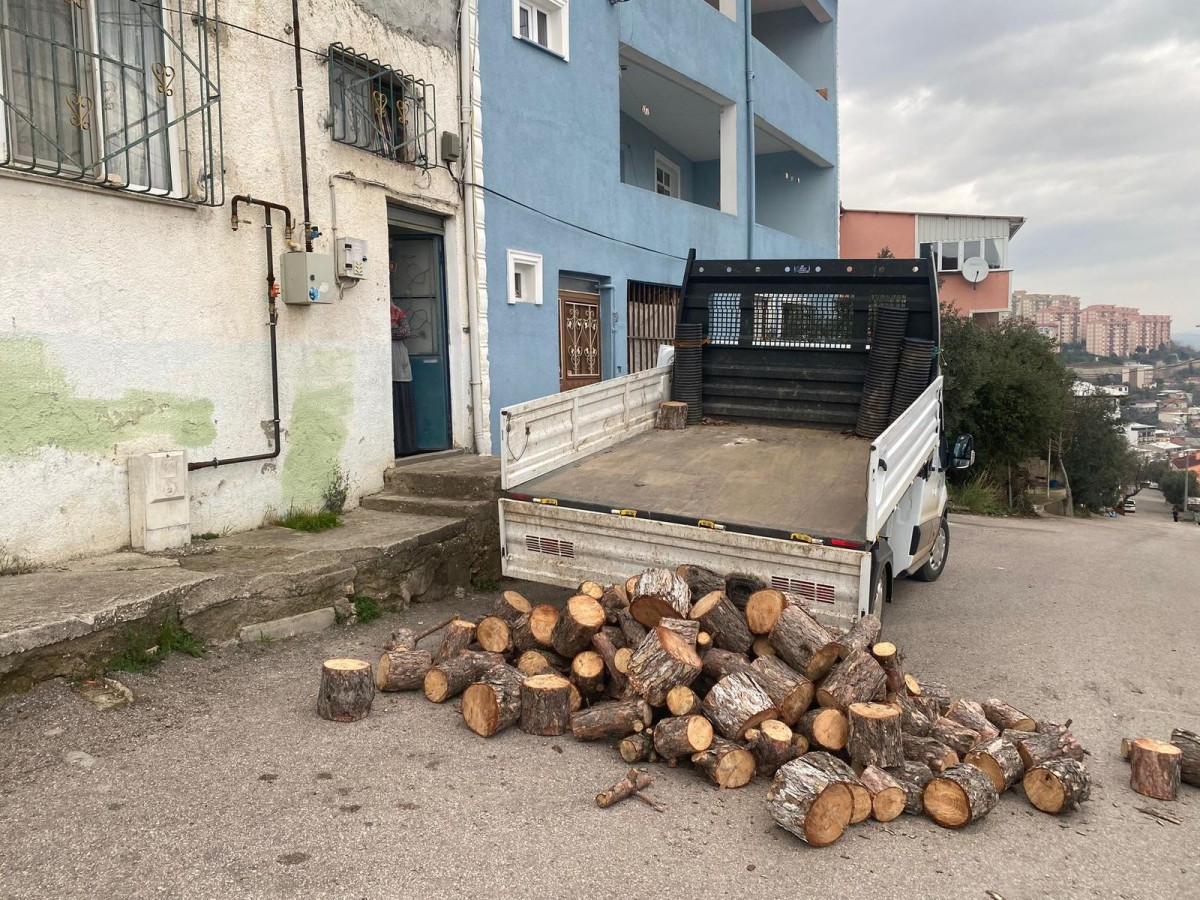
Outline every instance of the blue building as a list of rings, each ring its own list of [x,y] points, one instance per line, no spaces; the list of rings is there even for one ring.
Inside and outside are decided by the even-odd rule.
[[[838,241],[837,9],[835,0],[480,0],[477,34],[486,226],[487,333],[492,447],[499,449],[499,410],[504,406],[646,368],[673,330],[674,304],[688,249],[709,258],[835,258]]]

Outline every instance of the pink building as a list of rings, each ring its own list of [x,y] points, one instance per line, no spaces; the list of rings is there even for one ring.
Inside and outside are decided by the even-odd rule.
[[[943,309],[953,309],[989,324],[997,324],[1009,312],[1012,292],[1012,271],[1009,259],[1009,242],[1024,222],[1022,217],[972,216],[936,213],[843,209],[841,213],[840,254],[841,258],[875,258],[885,249],[898,258],[930,258],[936,261],[939,273],[939,297]],[[987,266],[983,278],[973,285],[962,273],[963,263],[974,258],[982,259]]]

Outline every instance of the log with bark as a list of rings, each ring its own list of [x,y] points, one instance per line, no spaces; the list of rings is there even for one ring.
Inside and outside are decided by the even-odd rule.
[[[934,772],[940,772],[959,764],[960,758],[956,752],[932,737],[920,737],[912,735],[904,734],[902,738],[904,755],[906,760],[922,763]]]
[[[885,672],[887,695],[906,696],[905,675],[903,671],[901,654],[895,644],[887,641],[874,643],[869,650]]]
[[[626,645],[635,649],[644,639],[648,630],[637,621],[627,607],[617,611],[615,616],[616,624],[621,630],[624,636]]]
[[[701,598],[713,592],[725,592],[725,579],[712,570],[696,565],[683,564],[676,568],[675,574],[687,584],[692,598]]]
[[[476,624],[475,639],[482,649],[489,652],[506,653],[512,649],[511,629],[509,623],[497,616],[488,616],[483,618]]]
[[[714,735],[712,724],[701,715],[665,718],[657,722],[654,728],[654,749],[662,757],[669,760],[690,757],[694,754],[707,749],[712,743]]]
[[[902,765],[904,761],[903,744],[900,712],[893,706],[875,703],[853,703],[847,709],[848,729],[846,750],[852,762],[858,766],[883,768]]]
[[[768,792],[767,805],[772,818],[783,828],[815,848],[828,846],[840,838],[849,824],[853,810],[853,797],[848,787],[819,769],[808,764],[804,758],[798,758],[780,767]]]
[[[927,699],[936,702],[940,715],[944,715],[956,697],[947,686],[939,682],[924,679],[920,679],[918,683],[918,690],[909,692]]]
[[[1180,749],[1181,755],[1180,777],[1183,782],[1195,786],[1200,786],[1200,735],[1184,729],[1173,729],[1170,738],[1170,743]]]
[[[751,653],[755,658],[764,657],[771,657],[778,656],[778,653],[770,642],[769,636],[762,635],[755,638],[751,649]]]
[[[755,576],[737,573],[726,575],[724,589],[731,602],[740,610],[745,611],[750,595],[769,586],[767,582]]]
[[[618,648],[606,629],[593,636],[592,645],[595,651],[601,658],[607,671],[610,694],[619,699],[626,693],[627,685],[627,679],[624,671],[618,666],[617,655],[619,650],[625,649],[627,654],[632,652],[625,648]]]
[[[637,621],[647,628],[657,627],[663,616],[687,619],[691,606],[691,594],[686,582],[669,569],[649,569],[634,578],[632,587],[629,591],[631,613]]]
[[[447,626],[442,643],[433,656],[434,665],[447,661],[469,647],[475,637],[475,626],[472,622],[461,619],[456,619]]]
[[[1090,797],[1091,777],[1081,762],[1065,757],[1061,757],[1038,766],[1025,775],[1023,785],[1027,797],[1034,806],[1041,811],[1056,815],[1072,810]]]
[[[630,660],[627,674],[630,688],[654,706],[662,706],[671,688],[680,685],[688,686],[701,672],[701,660],[692,647],[676,633],[666,628],[655,627],[634,652]]]
[[[519,670],[507,665],[498,665],[488,670],[479,682],[468,687],[463,694],[462,713],[466,725],[474,732],[483,737],[490,737],[517,723],[522,713],[522,687],[525,677]]]
[[[338,658],[325,661],[322,666],[322,674],[316,706],[318,714],[327,720],[339,722],[351,722],[361,720],[369,714],[375,693],[375,684],[370,663],[355,659]]]
[[[912,815],[922,815],[924,811],[923,796],[924,788],[934,776],[933,771],[926,765],[920,762],[906,761],[903,766],[892,767],[886,771],[906,792],[905,812]]]
[[[551,647],[551,639],[560,616],[559,610],[551,605],[544,604],[533,607],[529,614],[520,617],[511,629],[515,649],[520,650],[547,648]]]
[[[623,737],[640,732],[650,725],[653,720],[651,707],[638,697],[623,700],[598,703],[585,710],[578,711],[571,717],[570,724],[575,740],[588,741]]]
[[[779,712],[766,693],[751,674],[742,672],[729,675],[719,680],[703,699],[704,711],[725,738],[732,740],[741,740],[747,730],[767,719],[777,718]]]
[[[839,710],[822,708],[810,710],[802,715],[796,722],[795,729],[807,739],[812,747],[824,750],[837,752],[845,749],[848,733],[848,722],[845,715]]]
[[[659,404],[656,412],[654,426],[658,430],[683,430],[686,426],[688,403],[680,401],[664,401]]]
[[[571,685],[568,680],[556,674],[543,674],[525,678],[521,688],[520,729],[531,735],[556,736],[566,733],[570,728],[571,706]]]
[[[924,789],[923,800],[926,815],[939,825],[946,828],[957,829],[984,818],[997,804],[999,796],[990,778],[984,772],[972,765],[961,764],[945,770],[931,780]]]
[[[835,639],[800,604],[791,604],[784,609],[769,634],[770,644],[787,664],[811,681],[816,681],[826,675],[837,660],[838,648]]]
[[[771,777],[780,766],[790,761],[795,755],[794,735],[790,727],[780,720],[767,719],[754,728],[748,730],[745,735],[745,746],[755,758],[756,774]]]
[[[501,595],[492,611],[491,615],[504,621],[512,627],[521,617],[530,613],[533,607],[529,600],[516,591],[506,590]]]
[[[815,692],[815,700],[821,707],[836,708],[844,712],[851,704],[871,702],[886,685],[886,677],[883,669],[870,653],[864,650],[858,649],[851,651],[828,675]]]
[[[622,584],[614,584],[606,587],[599,601],[606,614],[606,621],[611,625],[617,625],[620,612],[628,610],[629,598]]]
[[[418,633],[408,628],[400,628],[393,632],[391,636],[383,645],[382,650],[387,651],[402,651],[415,649],[419,641],[440,630],[459,618],[456,614]]]
[[[961,757],[981,742],[979,733],[944,716],[933,723],[930,736],[952,749]]]
[[[811,704],[815,693],[815,688],[811,681],[796,672],[782,660],[777,657],[763,656],[755,659],[751,664],[751,673],[755,679],[763,688],[780,712],[779,719],[788,725],[793,725]]]
[[[979,703],[961,698],[954,701],[946,712],[945,717],[977,733],[979,742],[988,742],[998,737],[1000,733],[999,729],[988,720],[982,707]]]
[[[715,735],[707,748],[692,755],[690,760],[699,768],[721,789],[736,789],[744,786],[752,780],[755,774],[756,761],[751,752],[735,743]],[[656,748],[658,728],[656,726]]]
[[[1025,774],[1025,767],[1016,746],[1006,737],[1000,736],[977,746],[964,755],[963,762],[975,766],[985,772],[991,779],[998,793],[1002,793],[1022,779]]]
[[[728,675],[740,672],[745,673],[752,673],[753,669],[749,658],[743,654],[735,653],[731,651],[714,648],[705,653],[702,660],[702,670],[705,677],[715,682]]]
[[[442,663],[436,664],[427,671],[423,683],[423,688],[426,698],[433,702],[440,703],[459,695],[470,685],[481,679],[488,669],[504,664],[504,658],[497,654],[472,651],[464,651],[457,656]]]
[[[852,768],[844,761],[827,752],[815,751],[806,754],[803,758],[808,764],[825,772],[832,777],[846,784],[852,795],[853,808],[850,820],[852,824],[864,821],[870,816],[872,807],[871,796],[867,789],[863,786]]]
[[[572,662],[570,680],[577,688],[585,699],[589,700],[599,696],[604,691],[605,681],[605,666],[603,658],[594,651],[589,650],[577,654]]]
[[[666,699],[666,706],[672,717],[678,717],[703,714],[702,704],[700,699],[691,687],[681,685],[672,688],[668,693]]]
[[[580,583],[576,592],[578,594],[583,594],[599,601],[603,596],[605,591],[605,587],[597,582],[589,580]]]
[[[765,635],[771,632],[784,608],[789,605],[789,598],[784,592],[774,588],[766,588],[749,595],[744,612],[749,631],[756,635]]]
[[[793,757],[801,756],[809,752],[810,748],[809,740],[805,735],[798,733],[794,733],[792,742],[793,750]]]
[[[715,590],[704,595],[694,604],[689,617],[699,622],[702,627],[712,635],[714,647],[742,654],[748,653],[755,640],[746,623],[746,619],[727,597],[723,590]]]
[[[1180,782],[1183,751],[1175,745],[1149,738],[1139,738],[1132,741],[1129,758],[1131,769],[1130,787],[1137,793],[1160,800],[1171,801],[1176,799]]]
[[[653,779],[649,774],[635,769],[630,769],[628,773],[610,788],[596,795],[596,803],[599,808],[606,809],[627,798],[633,796],[650,785]]]
[[[871,796],[872,809],[871,816],[882,823],[892,821],[905,811],[907,802],[907,790],[900,782],[886,771],[874,765],[865,766],[858,778]]]
[[[528,676],[543,674],[560,674],[565,667],[565,661],[548,649],[536,650],[532,649],[522,652],[517,660],[516,667]]]
[[[867,614],[858,619],[844,636],[840,637],[837,641],[840,656],[844,658],[854,651],[859,650],[871,652],[873,645],[877,642],[882,630],[882,623],[876,615]]]
[[[643,731],[624,737],[619,744],[619,753],[624,761],[630,764],[641,761],[653,761],[654,754],[653,735],[647,731]]]
[[[1082,748],[1070,732],[1050,733],[1036,733],[1023,732],[1014,729],[1005,731],[1003,736],[1015,743],[1025,768],[1028,771],[1047,761],[1065,756],[1082,761],[1084,756]]]
[[[925,717],[929,724],[931,730],[933,723],[942,717],[942,708],[937,699],[930,697],[915,696],[911,695],[907,698]]]
[[[888,702],[901,712],[901,728],[905,733],[920,736],[927,736],[932,728],[933,723],[921,709],[915,698],[910,697],[903,693],[889,695]]]
[[[376,688],[380,691],[404,691],[420,689],[423,685],[425,676],[433,664],[430,652],[425,650],[383,652],[375,671]]]
[[[606,621],[604,610],[594,598],[581,594],[576,594],[569,598],[552,632],[551,643],[553,649],[563,657],[572,658],[590,647],[593,636],[600,631]]]
[[[1036,720],[1020,710],[998,699],[992,698],[982,702],[981,706],[988,721],[1002,731],[1013,729],[1021,731],[1035,731],[1037,724]]]
[[[700,622],[689,619],[682,619],[666,616],[659,620],[659,627],[667,628],[677,634],[695,648],[700,629]]]

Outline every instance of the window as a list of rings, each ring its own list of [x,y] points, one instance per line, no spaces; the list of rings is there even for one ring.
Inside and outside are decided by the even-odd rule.
[[[1003,252],[1002,241],[997,238],[989,238],[984,240],[984,256],[990,270],[995,270],[1000,269],[1003,264]]]
[[[919,245],[919,257],[933,260],[938,271],[947,272],[960,271],[963,261],[975,257],[983,257],[991,270],[1001,269],[1004,265],[1003,255],[1004,251],[1003,241],[999,238],[986,238],[961,241],[924,242]]]
[[[542,255],[510,249],[507,254],[508,260],[509,304],[527,303],[541,306],[543,302],[542,285]]]
[[[680,167],[665,157],[661,153],[655,152],[655,187],[656,193],[680,199]]]
[[[436,160],[431,161],[428,151],[428,136],[435,131],[432,96],[433,89],[423,81],[404,74],[335,43],[329,47],[329,68],[331,111],[330,126],[332,139],[398,162],[410,163],[427,168],[436,166]]]
[[[515,37],[534,43],[564,58],[568,58],[569,31],[568,24],[569,0],[513,0],[513,33]]]

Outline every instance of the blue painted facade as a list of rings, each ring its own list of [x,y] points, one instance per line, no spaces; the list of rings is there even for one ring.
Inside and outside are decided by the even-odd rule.
[[[559,390],[558,286],[560,274],[583,274],[601,281],[602,369],[605,379],[628,373],[625,299],[627,281],[679,284],[689,247],[703,257],[740,258],[749,254],[749,193],[754,190],[758,211],[753,229],[754,256],[765,258],[836,257],[838,233],[836,35],[835,0],[807,0],[833,20],[822,24],[800,1],[795,9],[754,16],[754,28],[775,48],[753,39],[754,109],[758,127],[787,140],[763,142],[778,151],[756,154],[757,177],[752,185],[747,150],[747,66],[743,21],[732,21],[704,0],[571,0],[569,61],[514,35],[510,0],[481,0],[479,25],[486,199],[488,316],[493,452],[499,452],[500,408]],[[720,162],[690,159],[646,123],[620,111],[622,48],[737,108],[737,214],[720,210]],[[542,254],[544,304],[509,303],[507,250]],[[654,149],[681,165],[681,198],[661,196],[654,192]]]

